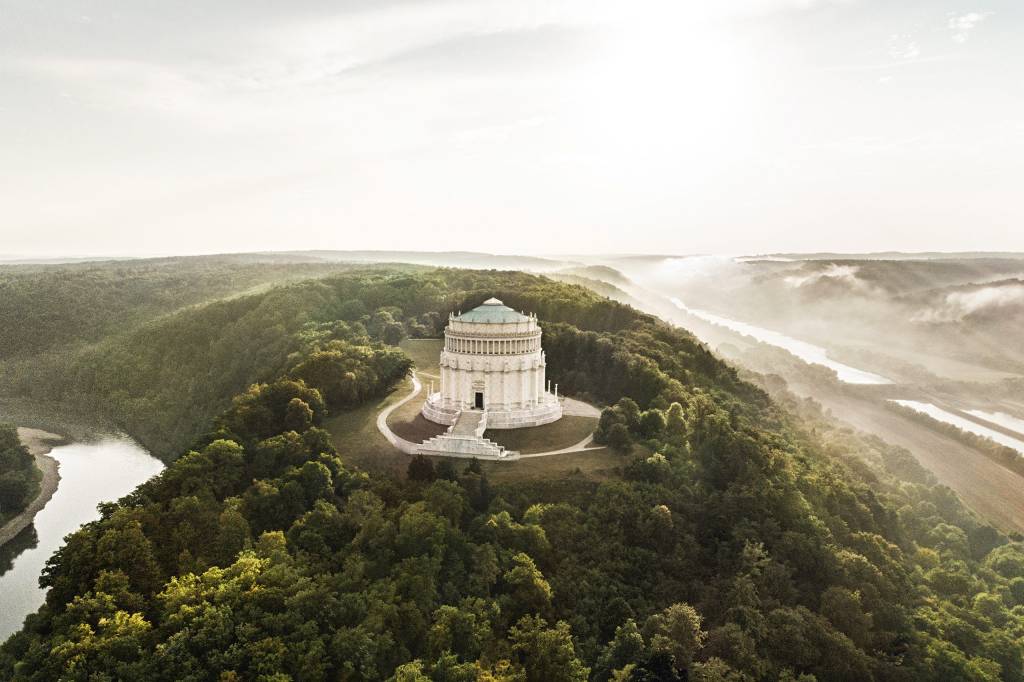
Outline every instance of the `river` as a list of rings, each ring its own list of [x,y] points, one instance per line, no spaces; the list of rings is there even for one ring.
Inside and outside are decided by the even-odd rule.
[[[839,380],[852,384],[892,384],[891,380],[883,376],[855,368],[831,359],[825,348],[793,338],[778,332],[727,318],[702,310],[688,307],[679,299],[674,297],[669,299],[677,308],[703,320],[753,338],[764,343],[783,348],[807,363],[822,365],[835,371]]]
[[[967,413],[998,425],[1015,432],[1024,436],[1024,419],[999,411],[985,411],[984,410],[966,410]]]
[[[49,454],[59,462],[60,481],[57,490],[49,502],[36,516],[33,523],[39,542],[14,558],[12,567],[0,575],[0,643],[21,627],[25,616],[37,610],[44,602],[45,593],[38,585],[38,579],[47,560],[63,543],[63,538],[84,524],[99,518],[97,506],[100,502],[117,500],[163,469],[163,464],[127,437],[106,437],[91,443],[76,443],[55,447]]]
[[[892,402],[908,407],[927,415],[937,420],[944,422],[980,436],[986,437],[1000,444],[1015,449],[1024,455],[1024,440],[1016,438],[974,422],[955,414],[942,409],[935,405],[919,401],[909,400],[892,400]],[[983,416],[982,418],[990,418],[990,413],[974,410],[967,413]],[[994,423],[999,424],[997,420],[990,420]]]

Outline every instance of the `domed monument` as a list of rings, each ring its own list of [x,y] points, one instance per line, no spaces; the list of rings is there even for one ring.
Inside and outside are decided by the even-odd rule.
[[[545,379],[546,359],[541,344],[542,331],[535,316],[518,312],[492,297],[468,312],[450,316],[445,332],[445,343],[440,358],[440,391],[429,393],[422,410],[423,416],[430,421],[446,425],[472,421],[478,436],[486,429],[511,429],[536,426],[556,421],[562,416],[562,408],[557,396],[557,384],[553,393]],[[478,413],[480,418],[459,418],[466,413]]]

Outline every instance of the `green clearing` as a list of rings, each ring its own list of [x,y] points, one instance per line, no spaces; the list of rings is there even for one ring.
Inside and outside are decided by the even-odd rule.
[[[536,427],[508,430],[488,430],[484,432],[485,437],[509,449],[519,451],[522,455],[562,449],[579,443],[596,429],[599,420],[588,417],[566,415],[556,422]]]
[[[333,443],[345,460],[365,470],[377,473],[389,473],[404,478],[409,461],[409,457],[392,446],[376,428],[376,418],[383,409],[407,396],[412,389],[412,382],[407,377],[388,395],[368,402],[356,409],[340,413],[325,421],[325,427],[331,435]],[[444,431],[445,427],[428,422],[419,415],[422,398],[426,394],[422,393],[391,414],[388,422],[397,435],[410,440],[419,441]],[[405,339],[398,346],[414,359],[418,373],[437,375],[442,339]],[[429,377],[420,377],[425,384],[429,382]]]
[[[387,396],[368,402],[357,409],[340,413],[328,419],[324,424],[343,460],[371,472],[392,474],[404,478],[410,458],[393,447],[376,428],[377,415],[385,408],[405,397],[412,388],[411,380],[406,379]],[[516,462],[481,462],[489,476],[496,482],[510,482],[558,478],[604,480],[614,477],[617,467],[629,459],[606,449],[527,459]],[[566,416],[557,422],[540,427],[510,431],[489,431],[484,435],[512,449],[517,449],[525,454],[563,448],[577,443],[594,430],[597,420],[588,417]],[[416,442],[445,431],[445,427],[427,421],[419,415],[422,394],[391,413],[388,422],[397,435]],[[468,464],[468,460],[456,460],[456,466],[459,470]]]
[[[417,411],[422,404],[422,401],[417,399],[403,407],[401,411],[411,408],[418,412],[404,419],[396,419],[394,415],[388,421],[394,433],[400,437],[413,442],[418,443],[444,433],[448,427],[443,425],[437,424],[426,419]]]
[[[417,373],[425,375],[424,385],[429,385],[429,380],[439,378],[439,364],[440,354],[444,343],[443,339],[405,339],[399,345],[414,361]]]
[[[413,399],[394,411],[388,418],[388,423],[396,435],[413,442],[421,442],[427,439],[445,432],[447,427],[427,420],[420,413],[426,394],[426,386],[422,392]]]
[[[524,459],[510,462],[482,461],[481,465],[488,478],[495,483],[510,483],[540,480],[550,482],[562,480],[569,481],[595,480],[599,481],[613,479],[619,476],[619,468],[630,461],[630,457],[618,454],[606,448],[584,452]]]
[[[394,474],[404,478],[408,463],[409,457],[392,446],[376,428],[376,419],[379,412],[406,396],[412,388],[411,379],[405,379],[390,393],[384,397],[368,401],[356,409],[342,412],[325,420],[324,426],[331,436],[332,443],[336,448],[344,461],[355,465],[369,472]]]

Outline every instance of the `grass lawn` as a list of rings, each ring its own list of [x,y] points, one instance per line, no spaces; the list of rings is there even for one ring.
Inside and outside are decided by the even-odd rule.
[[[419,413],[409,419],[400,421],[393,421],[393,416],[388,422],[395,434],[411,442],[418,443],[443,433],[447,430],[447,426],[437,424],[426,419]],[[417,407],[421,406],[421,401],[415,400]]]
[[[628,462],[629,458],[605,448],[584,452],[526,459],[512,462],[502,462],[486,461],[481,462],[484,472],[491,481],[498,484],[541,479],[548,480],[558,479],[597,480],[606,480],[620,477],[619,468]]]
[[[426,387],[418,396],[393,412],[388,419],[388,423],[396,435],[413,442],[421,442],[426,439],[443,433],[447,430],[446,426],[436,424],[425,419],[420,413],[426,393]]]
[[[439,388],[439,358],[444,343],[443,339],[405,339],[398,346],[414,360],[416,370],[424,389],[418,397],[399,408],[389,416],[388,423],[396,435],[414,442],[420,442],[434,436],[444,433],[447,427],[430,422],[420,415],[420,410],[432,380],[436,389]]]
[[[425,385],[429,385],[429,379],[439,377],[439,361],[444,342],[444,339],[405,339],[398,346],[414,360],[416,372],[431,375],[426,377]],[[435,380],[435,385],[439,383]]]
[[[407,378],[386,396],[369,401],[359,408],[330,417],[324,424],[343,461],[369,472],[405,478],[410,457],[394,448],[376,429],[376,418],[381,410],[407,396],[413,385]],[[602,480],[618,477],[617,470],[629,459],[606,449],[528,459],[515,462],[481,462],[489,478],[498,483],[543,479]],[[575,444],[591,433],[598,420],[587,417],[566,416],[552,424],[520,430],[486,432],[486,437],[525,454],[558,449]],[[408,440],[419,441],[444,431],[446,427],[429,422],[419,415],[423,392],[390,415],[389,424],[395,433]],[[443,341],[439,339],[407,339],[400,345],[414,360],[422,382],[425,374],[437,374],[438,360]],[[455,460],[458,471],[468,465],[468,460]]]
[[[481,465],[488,478],[495,484],[507,484],[542,479],[549,482],[558,480],[571,488],[576,483],[583,481],[602,481],[621,478],[622,468],[638,458],[648,458],[652,453],[643,445],[635,444],[629,454],[617,453],[608,447],[583,452],[524,459],[511,462],[482,461]]]
[[[369,401],[355,410],[347,411],[328,418],[324,426],[331,435],[332,442],[343,460],[369,472],[390,474],[404,477],[410,458],[392,446],[376,428],[376,419],[379,412],[392,403],[400,400],[408,394],[412,387],[411,380],[407,379],[399,384],[396,389],[386,396]]]
[[[522,455],[562,449],[580,442],[596,429],[599,420],[587,417],[567,415],[555,422],[537,427],[507,430],[486,430],[484,436],[510,450],[519,451]]]

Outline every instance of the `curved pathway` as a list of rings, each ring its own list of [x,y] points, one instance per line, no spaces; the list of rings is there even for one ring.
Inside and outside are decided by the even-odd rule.
[[[556,455],[605,449],[604,445],[595,445],[591,446],[594,434],[592,433],[583,440],[571,446],[560,449],[538,453],[526,454],[519,455],[521,459]]]
[[[386,421],[391,413],[417,396],[422,389],[422,385],[417,376],[415,371],[411,371],[410,375],[413,383],[413,389],[406,397],[397,402],[390,405],[379,413],[376,422],[377,427],[381,434],[394,446],[406,454],[416,454],[420,445],[400,437],[392,431]]]
[[[603,445],[592,445],[594,433],[591,433],[581,441],[565,448],[537,453],[519,455],[523,459],[527,458],[542,457],[604,449]],[[597,407],[576,399],[565,397],[561,397],[564,415],[588,417],[596,419],[600,417],[600,411]]]
[[[601,412],[597,407],[576,399],[560,396],[562,403],[564,415],[589,417],[597,420],[600,416]]]
[[[417,454],[420,444],[411,442],[395,434],[387,423],[387,419],[394,411],[416,397],[422,389],[422,385],[415,371],[411,371],[410,376],[413,383],[413,388],[407,396],[383,409],[377,416],[376,424],[379,431],[394,447],[407,454]],[[564,448],[544,452],[520,455],[520,459],[541,457],[605,449],[600,445],[592,445],[593,439],[593,432],[587,437],[575,444]],[[601,412],[595,407],[581,401],[569,398],[562,398],[564,414],[598,418]]]

